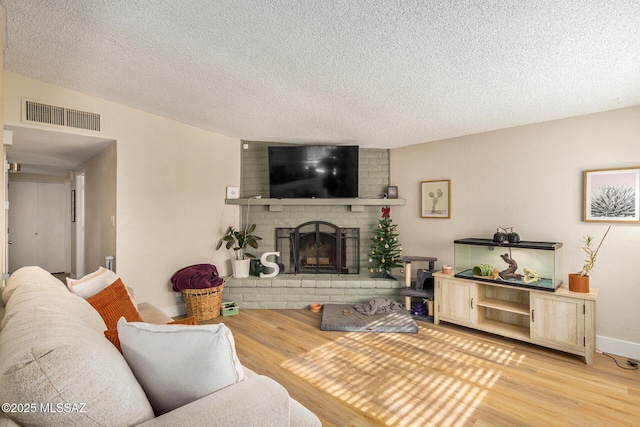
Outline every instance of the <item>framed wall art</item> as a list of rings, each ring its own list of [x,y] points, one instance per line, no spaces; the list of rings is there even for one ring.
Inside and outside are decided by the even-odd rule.
[[[640,205],[638,197],[640,189],[640,166],[639,167],[595,170],[583,171],[584,189],[584,221],[591,222],[619,222],[640,223]]]
[[[422,181],[420,185],[421,189],[421,218],[450,218],[451,214],[451,191],[450,180],[439,180],[435,181]]]

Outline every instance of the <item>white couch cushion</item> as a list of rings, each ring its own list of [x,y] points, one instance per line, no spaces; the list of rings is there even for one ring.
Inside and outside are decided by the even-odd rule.
[[[123,354],[146,393],[157,416],[165,413],[221,389],[246,379],[243,369],[236,355],[234,340],[230,330],[223,324],[186,326],[182,325],[156,325],[136,322],[128,323],[122,318],[118,323],[118,334]]]
[[[68,292],[63,283],[46,273],[43,280],[39,282],[31,280],[35,275],[22,273],[13,280],[14,288],[7,303],[0,334],[0,402],[15,403],[36,402],[39,411],[26,413],[8,413],[3,415],[24,425],[72,426],[111,425],[133,425],[153,418],[153,411],[142,389],[122,356],[103,335],[104,323],[97,312],[83,299]],[[83,411],[48,413],[40,409],[40,404],[53,408],[60,404],[82,404]],[[18,283],[17,278],[29,276],[29,280]]]
[[[19,286],[15,286],[10,294],[10,298],[6,305],[5,314],[0,323],[0,330],[3,330],[15,314],[22,312],[36,306],[46,306],[55,307],[74,316],[77,322],[81,322],[97,332],[102,333],[106,328],[105,324],[100,315],[89,303],[80,297],[69,292],[61,281],[55,279],[52,281],[41,281],[41,282],[30,280],[20,283]],[[11,282],[15,284],[19,282]]]
[[[67,313],[50,306],[35,306],[16,315],[0,335],[0,402],[18,403],[27,402],[58,404],[83,404],[84,412],[76,412],[49,414],[39,410],[31,413],[11,413],[5,415],[24,425],[49,425],[72,426],[101,425],[131,425],[153,418],[153,412],[144,393],[125,361],[115,347],[100,334],[79,322]]]
[[[48,272],[39,267],[33,266],[27,266],[19,269],[12,273],[7,281],[5,286],[2,290],[2,302],[6,305],[10,297],[18,286],[25,283],[38,283],[42,284],[49,283],[55,286],[63,285],[62,283]]]

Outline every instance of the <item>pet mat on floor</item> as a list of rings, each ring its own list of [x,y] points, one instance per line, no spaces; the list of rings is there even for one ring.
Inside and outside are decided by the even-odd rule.
[[[324,331],[368,332],[418,333],[418,328],[416,323],[408,311],[404,308],[396,312],[390,313],[375,314],[371,316],[364,315],[356,311],[353,304],[325,304],[322,309],[323,311],[320,329]]]

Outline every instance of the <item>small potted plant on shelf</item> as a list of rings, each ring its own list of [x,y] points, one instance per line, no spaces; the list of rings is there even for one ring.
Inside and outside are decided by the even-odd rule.
[[[593,269],[595,264],[597,254],[601,246],[611,227],[609,226],[597,247],[594,247],[593,237],[587,234],[582,240],[583,244],[582,249],[585,252],[586,256],[585,262],[581,270],[577,273],[569,273],[569,290],[573,292],[589,293],[589,275]]]
[[[258,249],[258,241],[262,238],[253,234],[256,228],[256,224],[251,224],[243,230],[235,230],[232,226],[228,227],[226,234],[221,239],[218,243],[216,249],[220,249],[224,243],[227,249],[233,249],[234,253],[234,259],[232,260],[233,276],[237,278],[249,277],[250,258],[256,258],[253,254],[246,252],[246,248],[250,247],[254,249]]]

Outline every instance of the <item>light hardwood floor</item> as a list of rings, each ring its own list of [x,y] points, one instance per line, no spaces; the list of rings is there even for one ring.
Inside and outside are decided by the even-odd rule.
[[[206,323],[224,322],[233,332],[239,357],[244,365],[281,383],[292,396],[316,414],[325,426],[371,426],[376,425],[425,426],[640,426],[640,371],[620,369],[606,356],[597,353],[593,366],[586,366],[583,358],[447,324],[436,325],[418,321],[419,332],[414,334],[324,332],[319,330],[321,314],[303,310],[241,310],[237,316],[219,317]],[[625,366],[627,358],[618,358]]]

